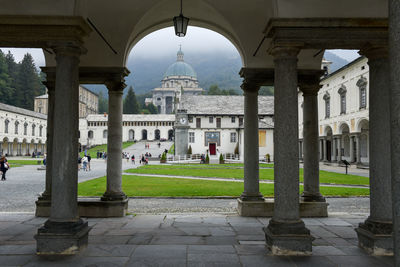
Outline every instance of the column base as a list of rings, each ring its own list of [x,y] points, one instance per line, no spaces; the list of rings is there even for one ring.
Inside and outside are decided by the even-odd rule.
[[[262,194],[251,195],[244,193],[242,193],[240,197],[241,200],[243,201],[260,202],[264,202],[265,199],[264,198]]]
[[[354,229],[357,233],[359,243],[359,247],[362,248],[370,254],[377,256],[393,256],[393,234],[392,236],[393,227],[392,223],[385,223],[373,221],[368,218],[364,223],[360,223],[358,228]]]
[[[103,199],[87,198],[79,198],[78,203],[79,215],[82,217],[103,218],[112,217],[123,217],[126,215],[128,208],[128,203],[129,199],[127,198],[122,200],[104,201]]]
[[[265,232],[266,242],[269,248],[274,255],[299,255],[297,256],[306,255],[312,255],[312,242],[313,238],[310,234],[310,232],[305,226],[303,221],[301,220],[294,222],[278,222],[272,219],[271,219],[268,226],[263,228],[264,232]]]
[[[78,211],[80,217],[105,218],[110,217],[124,217],[127,212],[129,199],[126,199],[118,201],[103,201],[98,198],[78,198]],[[51,201],[45,201],[38,200],[36,203],[36,207],[35,216],[40,217],[49,217],[51,208]]]
[[[238,200],[238,212],[240,216],[249,217],[272,217],[274,213],[274,199],[264,199],[264,201],[243,201],[240,197]],[[300,217],[306,218],[313,217],[328,217],[328,213],[327,208],[329,204],[326,202],[308,202],[300,201]]]
[[[38,217],[48,217],[50,216],[51,204],[51,200],[39,197],[37,201],[35,202],[36,204],[35,216]]]
[[[101,201],[122,201],[126,199],[127,199],[127,197],[125,193],[121,192],[113,192],[111,193],[105,192],[101,198]]]
[[[301,196],[301,200],[304,202],[326,202],[326,199],[319,193],[315,194],[309,193],[305,191],[304,191]]]
[[[73,255],[78,253],[87,247],[88,241],[88,235],[90,228],[87,223],[80,219],[76,222],[53,222],[49,220],[45,223],[43,227],[39,228],[37,233],[34,238],[36,239],[37,243],[37,255]]]

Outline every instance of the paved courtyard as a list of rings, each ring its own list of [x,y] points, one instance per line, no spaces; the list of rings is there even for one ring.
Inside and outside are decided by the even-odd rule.
[[[357,247],[357,240],[354,228],[358,222],[366,218],[366,216],[345,215],[322,219],[304,219],[307,226],[311,231],[315,239],[313,243],[313,256],[301,257],[282,257],[272,256],[265,246],[265,240],[262,228],[267,225],[269,218],[248,218],[231,215],[199,213],[195,214],[169,214],[128,216],[124,218],[94,219],[89,219],[89,224],[93,227],[90,232],[88,248],[82,253],[76,256],[49,258],[35,256],[35,241],[33,237],[38,227],[44,222],[45,218],[36,218],[30,214],[0,214],[0,266],[230,266],[358,266],[362,267],[371,266],[393,266],[393,257],[376,257],[370,256]]]

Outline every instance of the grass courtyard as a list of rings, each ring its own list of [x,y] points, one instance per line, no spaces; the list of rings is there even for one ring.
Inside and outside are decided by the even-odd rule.
[[[87,150],[87,154],[91,156],[92,158],[96,158],[97,151],[98,152],[107,152],[107,144],[103,144],[105,145],[98,145],[91,148]],[[122,149],[124,149],[134,144],[136,142],[132,141],[127,141],[129,142],[123,142],[122,145]],[[83,151],[79,153],[82,158],[84,155],[84,151]]]
[[[243,181],[217,181],[175,178],[158,177],[127,175],[123,175],[122,182],[123,191],[129,196],[143,196],[150,197],[163,196],[180,197],[213,196],[239,196],[243,191]],[[148,165],[126,171],[125,172],[145,174],[158,174],[200,177],[213,177],[243,179],[243,172],[242,165],[238,164],[212,165],[188,164],[183,164],[179,165]],[[321,171],[321,183],[359,185],[368,185],[368,178],[354,175],[347,175],[331,172]],[[106,191],[106,177],[102,177],[96,179],[83,182],[78,185],[78,194],[81,196],[100,196]],[[369,188],[354,188],[329,186],[321,186],[321,193],[325,196],[341,196],[345,197],[356,196],[369,196]],[[273,197],[274,184],[260,183],[260,190],[263,195],[267,197]],[[260,179],[273,180],[273,169],[260,169]],[[300,178],[302,181],[302,169],[300,172]],[[300,193],[304,188],[300,186]]]
[[[188,176],[201,177],[211,177],[226,178],[243,179],[244,173],[243,168],[237,168],[244,165],[228,164],[182,164],[178,165],[152,165],[142,166],[138,168],[126,170],[125,172],[130,173],[166,175]],[[355,175],[348,175],[339,173],[324,171],[320,171],[320,183],[336,184],[359,185],[369,185],[369,178]],[[259,176],[261,180],[274,180],[274,171],[272,168],[264,169],[261,168],[259,172]],[[300,169],[300,181],[303,182],[303,169]],[[260,167],[271,167],[271,164],[260,164]]]

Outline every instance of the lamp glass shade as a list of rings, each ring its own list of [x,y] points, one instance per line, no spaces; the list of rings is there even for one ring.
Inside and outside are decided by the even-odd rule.
[[[189,18],[183,16],[182,12],[179,16],[175,16],[173,19],[175,31],[175,34],[180,37],[184,37],[186,34]]]

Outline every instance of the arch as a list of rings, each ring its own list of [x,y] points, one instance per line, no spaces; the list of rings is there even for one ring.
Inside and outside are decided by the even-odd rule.
[[[131,140],[131,141],[135,139],[135,131],[132,129],[130,129],[128,133],[128,139]]]
[[[357,132],[364,132],[369,130],[369,122],[367,118],[361,118],[357,123]]]
[[[331,126],[327,125],[326,127],[325,125],[324,131],[324,135],[327,136],[331,136],[333,133]]]
[[[174,136],[174,129],[173,131],[172,129],[168,131],[168,140],[171,141],[173,140]]]
[[[108,138],[108,130],[103,130],[103,136],[104,140],[106,138]]]
[[[349,125],[345,122],[341,122],[339,125],[339,134],[348,134],[350,131]]]
[[[93,139],[94,135],[92,130],[89,130],[88,133],[88,137],[89,139]]]
[[[142,131],[142,140],[147,140],[147,131],[148,130],[144,129]]]
[[[157,128],[154,132],[154,140],[160,140],[160,130],[158,129]]]

